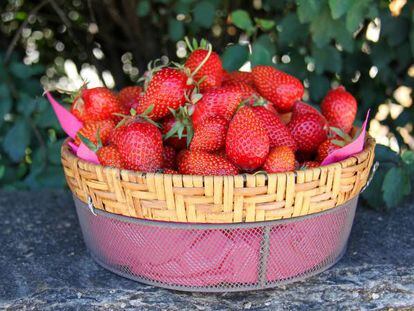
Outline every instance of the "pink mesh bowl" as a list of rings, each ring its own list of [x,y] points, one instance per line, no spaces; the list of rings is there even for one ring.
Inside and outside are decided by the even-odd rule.
[[[344,204],[322,213],[283,220],[250,223],[230,224],[189,224],[142,220],[113,214],[99,210],[90,210],[86,204],[74,198],[79,219],[86,246],[97,263],[117,274],[144,283],[172,289],[187,291],[218,292],[253,290],[268,288],[281,284],[301,280],[325,270],[337,262],[344,253],[352,225],[358,197]]]

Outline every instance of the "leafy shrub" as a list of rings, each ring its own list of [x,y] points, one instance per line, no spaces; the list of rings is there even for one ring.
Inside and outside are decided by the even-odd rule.
[[[253,65],[262,64],[273,65],[302,79],[308,89],[308,101],[318,104],[331,86],[342,84],[355,95],[359,103],[359,122],[370,108],[372,116],[380,116],[377,123],[389,127],[388,137],[398,142],[399,154],[384,146],[377,147],[377,157],[381,164],[374,180],[363,196],[370,205],[377,207],[398,205],[411,191],[410,185],[413,174],[413,153],[409,150],[414,116],[414,107],[407,98],[403,103],[398,95],[402,85],[410,90],[414,85],[414,3],[408,1],[399,13],[397,1],[391,1],[394,9],[390,11],[390,2],[385,0],[309,0],[261,1],[175,0],[107,1],[104,6],[98,1],[45,1],[34,3],[9,0],[0,5],[0,11],[3,11],[1,29],[5,39],[0,39],[0,48],[6,49],[10,40],[20,26],[28,19],[27,30],[18,42],[17,51],[33,48],[33,42],[39,52],[37,62],[43,65],[25,66],[16,58],[0,71],[0,95],[3,103],[0,108],[0,137],[1,141],[0,186],[33,188],[64,185],[62,173],[59,167],[58,149],[63,137],[48,105],[40,96],[42,91],[38,80],[44,69],[49,68],[47,77],[50,81],[64,75],[63,59],[72,59],[80,69],[85,62],[93,65],[102,78],[106,69],[110,71],[118,88],[137,80],[138,72],[143,72],[149,60],[166,54],[172,59],[183,56],[181,42],[184,35],[208,38],[221,53],[226,70],[236,70],[248,61]],[[382,113],[393,106],[398,113]],[[381,28],[376,39],[373,28]]]

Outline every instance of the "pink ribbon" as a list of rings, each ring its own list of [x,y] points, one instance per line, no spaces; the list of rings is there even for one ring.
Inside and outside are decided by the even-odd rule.
[[[365,120],[361,128],[361,130],[357,138],[347,145],[341,148],[336,150],[330,154],[322,161],[321,165],[326,165],[338,162],[350,157],[351,156],[360,152],[363,150],[365,141],[366,133],[366,128],[369,118],[370,110],[368,110]]]
[[[82,127],[82,123],[72,114],[68,110],[55,100],[48,90],[45,94],[47,97],[62,128],[67,135],[73,139],[75,138],[77,133]],[[85,144],[81,143],[78,148],[73,142],[69,142],[70,147],[71,147],[73,152],[80,158],[87,161],[91,162],[95,164],[99,164],[99,161],[95,153],[88,148]]]

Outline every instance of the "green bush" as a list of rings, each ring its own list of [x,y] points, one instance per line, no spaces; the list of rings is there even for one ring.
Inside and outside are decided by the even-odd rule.
[[[197,38],[206,37],[221,54],[226,70],[236,70],[248,61],[253,65],[262,64],[273,65],[302,79],[308,90],[308,101],[317,104],[332,85],[343,84],[359,101],[358,123],[370,108],[372,116],[392,102],[402,111],[396,117],[388,112],[379,122],[389,128],[388,137],[398,141],[398,154],[383,146],[378,146],[377,157],[381,164],[372,185],[362,196],[372,207],[397,206],[411,191],[410,185],[412,177],[414,157],[409,145],[414,117],[414,106],[400,101],[395,91],[403,86],[411,89],[414,85],[414,3],[409,1],[400,11],[390,11],[390,2],[383,0],[296,0],[274,1],[270,0],[234,1],[202,0],[108,1],[103,5],[101,1],[44,1],[36,3],[10,0],[0,5],[2,38],[0,44],[4,55],[19,27],[28,21],[17,43],[13,59],[0,68],[0,141],[0,187],[16,188],[61,187],[65,184],[59,164],[58,149],[63,137],[49,106],[41,96],[42,90],[38,81],[48,68],[47,80],[54,81],[64,74],[62,59],[72,59],[80,69],[84,62],[93,65],[101,77],[106,69],[110,71],[118,88],[137,81],[137,69],[142,73],[149,60],[166,55],[177,60],[177,43],[186,35]],[[17,55],[28,54],[34,45],[39,53],[34,65],[25,66]],[[371,35],[371,28],[381,28],[378,39]],[[101,56],[97,56],[95,49],[101,50]]]

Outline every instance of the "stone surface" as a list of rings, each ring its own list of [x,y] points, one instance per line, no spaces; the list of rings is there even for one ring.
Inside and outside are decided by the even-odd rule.
[[[103,309],[198,310],[248,309],[253,310],[304,309],[377,309],[395,307],[414,308],[414,204],[395,209],[389,213],[380,213],[362,208],[358,209],[347,253],[339,263],[328,271],[304,281],[268,290],[243,293],[201,294],[184,293],[156,288],[128,280],[111,273],[95,264],[85,249],[71,196],[66,191],[42,191],[38,192],[0,192],[0,308],[44,310],[61,309],[99,310]]]

